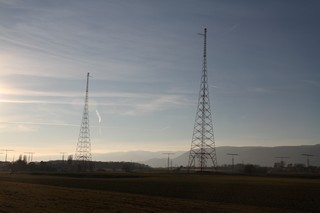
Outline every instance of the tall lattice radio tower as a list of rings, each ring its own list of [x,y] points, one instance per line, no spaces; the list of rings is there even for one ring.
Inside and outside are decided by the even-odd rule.
[[[78,141],[75,156],[75,160],[79,161],[88,162],[92,160],[91,149],[90,135],[89,120],[88,101],[88,96],[89,78],[90,76],[88,72],[87,75],[87,79],[86,88],[85,101],[82,119]]]
[[[217,167],[217,161],[215,145],[213,129],[212,115],[210,110],[209,89],[208,85],[207,64],[206,41],[207,30],[205,27],[204,33],[199,35],[204,36],[204,40],[203,61],[202,69],[201,82],[197,109],[194,127],[189,158],[188,166],[189,170],[192,169],[203,171],[209,168],[206,161],[210,160],[213,168]]]

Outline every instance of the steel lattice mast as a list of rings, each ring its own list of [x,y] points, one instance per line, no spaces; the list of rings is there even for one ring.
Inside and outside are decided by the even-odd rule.
[[[201,82],[197,109],[194,127],[189,157],[188,168],[200,169],[202,171],[207,168],[208,168],[207,163],[208,160],[211,161],[213,167],[217,167],[217,161],[215,145],[214,138],[213,127],[212,116],[210,108],[209,91],[208,83],[207,66],[206,39],[207,28],[204,29],[204,34],[199,34],[204,36],[204,40],[203,61],[202,69]],[[195,162],[198,161],[198,164]]]
[[[90,133],[89,122],[89,117],[88,102],[88,98],[89,78],[89,73],[87,73],[86,96],[85,94],[85,103],[84,107],[82,120],[78,140],[75,156],[75,160],[87,162],[92,160],[91,151]]]

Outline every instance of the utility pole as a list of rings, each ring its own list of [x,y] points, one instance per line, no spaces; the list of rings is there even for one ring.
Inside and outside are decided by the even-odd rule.
[[[238,154],[232,153],[227,153],[227,155],[231,155],[232,157],[232,174],[234,171],[234,156],[238,156]]]
[[[1,150],[0,151],[5,151],[5,162],[7,162],[7,152],[14,151],[14,150],[3,149]]]
[[[170,170],[170,155],[174,155],[176,153],[161,153],[164,154],[168,155],[167,163],[168,171]]]
[[[315,155],[307,154],[302,154],[302,156],[306,156],[307,160],[307,162],[306,166],[309,167],[310,165],[310,161],[309,157],[311,157]]]
[[[61,155],[62,153],[62,160],[64,163],[64,157],[66,152],[60,152]]]
[[[25,152],[23,153],[30,155],[28,157],[28,161],[29,163],[33,161],[33,156],[34,152]]]
[[[188,167],[189,171],[192,168],[196,169],[199,168],[201,172],[207,168],[207,160],[211,160],[214,169],[217,165],[217,161],[215,145],[214,137],[213,128],[212,116],[210,108],[209,89],[208,81],[207,62],[207,46],[206,48],[207,40],[207,29],[205,28],[203,33],[199,34],[204,37],[203,62],[202,67],[201,82],[195,121],[194,126],[191,145],[189,156]],[[195,163],[198,159],[198,165]]]

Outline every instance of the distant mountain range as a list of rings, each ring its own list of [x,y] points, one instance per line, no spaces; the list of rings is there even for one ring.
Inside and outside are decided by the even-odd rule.
[[[302,156],[302,154],[308,154],[313,155],[310,159],[310,165],[316,166],[320,166],[320,144],[315,145],[288,146],[266,147],[256,147],[252,146],[242,147],[224,146],[216,148],[218,165],[222,165],[231,164],[231,156],[227,153],[233,153],[238,154],[238,156],[234,156],[235,164],[239,163],[260,165],[261,166],[273,166],[275,162],[278,162],[282,160],[287,164],[306,164],[306,156]],[[93,152],[93,161],[117,161],[138,162],[154,167],[167,167],[167,157],[169,156],[163,153],[168,153],[168,151],[160,151],[156,152],[144,151],[129,151],[127,152],[117,152],[98,154]],[[174,155],[170,155],[170,159],[172,162],[172,166],[188,166],[189,151],[173,151]],[[47,160],[57,159],[61,159],[61,156],[52,156]]]
[[[233,153],[238,154],[238,156],[234,156],[235,164],[239,163],[260,165],[261,166],[273,166],[275,162],[278,162],[282,160],[287,164],[306,164],[307,158],[301,154],[309,154],[314,156],[310,157],[310,165],[316,166],[320,166],[320,144],[315,145],[288,146],[266,147],[254,147],[252,146],[242,147],[224,146],[216,148],[218,164],[219,165],[231,164],[231,156],[227,153]],[[102,154],[94,154],[94,159],[105,161],[126,161],[139,162],[154,167],[167,167],[167,155],[163,154],[169,151],[152,152],[146,151],[130,151],[128,152],[118,152]],[[172,161],[172,166],[187,166],[189,154],[189,151],[181,151],[177,152],[172,152],[176,154],[170,156],[170,161]]]
[[[168,151],[159,151],[155,152],[147,151],[129,151],[127,152],[115,152],[99,154],[93,154],[93,156],[94,160],[105,161],[117,161],[140,162],[144,162],[150,159],[167,159],[167,155],[163,153],[168,153]],[[179,156],[185,153],[185,151],[176,151],[174,152],[174,156]],[[169,156],[172,157],[172,156],[173,155]]]

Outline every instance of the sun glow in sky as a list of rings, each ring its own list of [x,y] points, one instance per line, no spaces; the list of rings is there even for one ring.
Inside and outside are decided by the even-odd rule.
[[[42,160],[44,155],[59,156],[59,152],[75,153],[83,108],[87,71],[91,74],[89,93],[91,135],[93,158],[95,153],[135,150],[166,151],[189,150],[191,141],[201,75],[203,39],[196,34],[203,31],[204,26],[208,29],[208,67],[216,146],[266,146],[320,144],[319,122],[320,118],[320,81],[319,38],[320,2],[315,0],[305,1],[275,1],[245,0],[241,1],[203,0],[198,1],[184,0],[167,1],[127,0],[68,0],[0,0],[0,149],[12,149],[16,151],[8,153],[11,157],[28,152],[35,152],[34,160]]]

